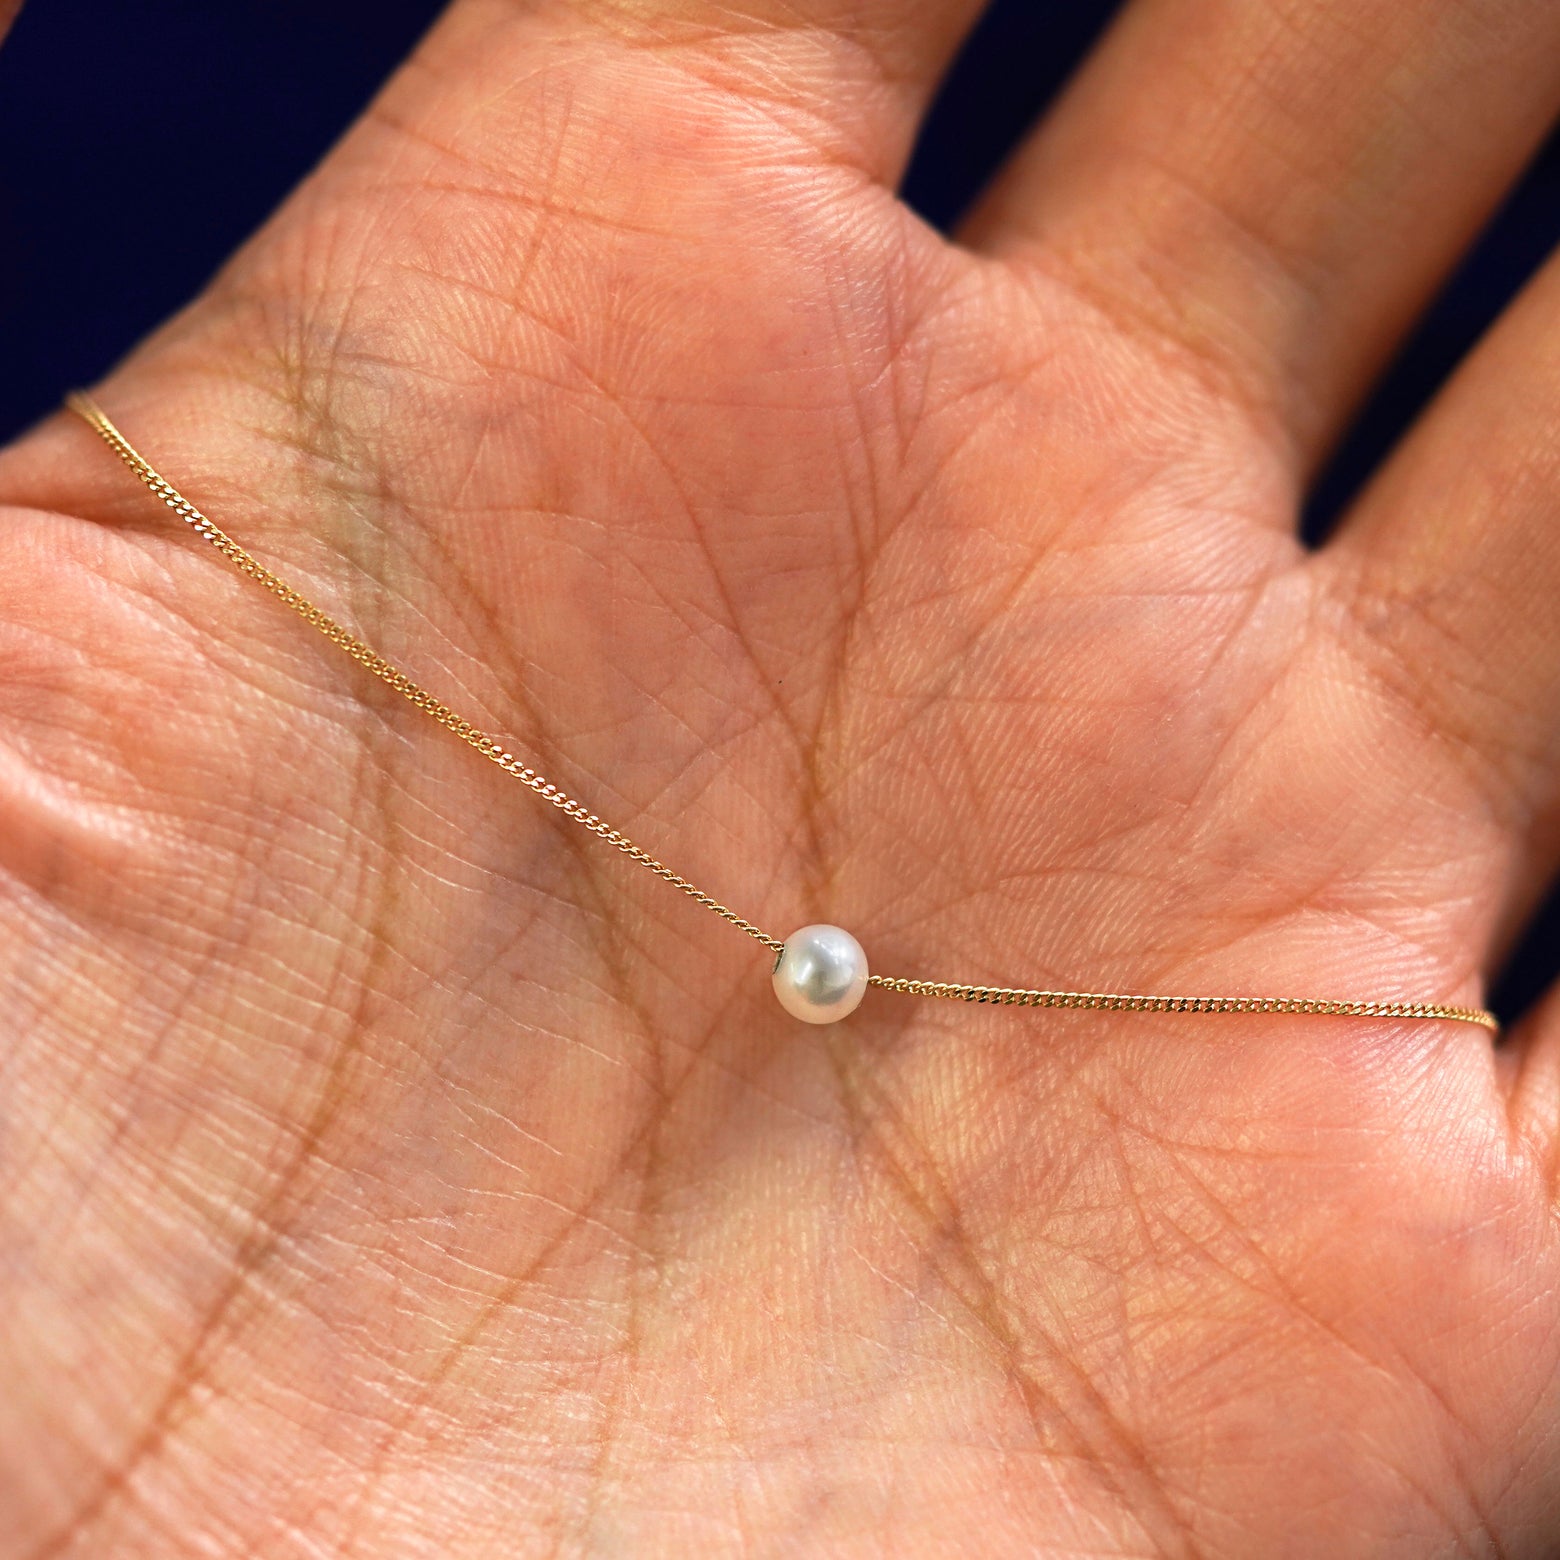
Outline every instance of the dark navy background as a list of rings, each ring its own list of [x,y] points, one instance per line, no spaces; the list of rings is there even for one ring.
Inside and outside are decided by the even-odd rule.
[[[52,409],[66,388],[96,377],[139,336],[184,301],[328,147],[438,12],[432,0],[58,0],[29,0],[0,57],[0,439]],[[946,83],[904,186],[908,200],[932,220],[946,226],[1061,82],[1115,7],[1103,0],[997,0]],[[1560,148],[1548,147],[1390,372],[1311,498],[1306,531],[1318,537],[1380,455],[1512,293],[1560,238]],[[1560,900],[1556,896],[1500,984],[1496,1002],[1509,1016],[1560,971]]]

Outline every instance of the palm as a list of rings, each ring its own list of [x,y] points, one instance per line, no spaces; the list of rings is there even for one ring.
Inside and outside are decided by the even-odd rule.
[[[4,1436],[11,1525],[5,1555],[174,1553],[201,1533],[223,1553],[771,1552],[1102,1550],[1276,1554],[1296,1532],[1363,1553],[1544,1543],[1536,1514],[1554,1485],[1556,1241],[1537,1046],[1509,1066],[1457,1025],[994,1011],[875,993],[847,1026],[804,1033],[773,1005],[762,952],[540,807],[164,522],[75,425],[54,424],[7,456],[4,591],[7,1007],[16,1037],[5,1238],[30,1254],[11,1276]],[[255,551],[681,871],[773,929],[837,919],[887,972],[1006,983],[1470,999],[1513,886],[1513,803],[1458,740],[1404,660],[1414,629],[1345,551],[1307,558],[1287,534],[1300,465],[1239,376],[1084,292],[1074,262],[1031,246],[1023,264],[945,244],[796,110],[759,105],[673,51],[517,42],[473,4],[205,300],[120,372],[103,400],[147,453]],[[475,112],[494,39],[525,56],[523,101]]]

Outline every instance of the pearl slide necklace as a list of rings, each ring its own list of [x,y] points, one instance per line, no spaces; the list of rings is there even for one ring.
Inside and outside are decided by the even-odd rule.
[[[828,924],[807,925],[784,940],[776,939],[693,884],[540,775],[493,736],[464,719],[266,567],[186,499],[134,448],[91,397],[76,391],[65,403],[88,423],[151,492],[239,570],[258,582],[357,662],[480,753],[591,832],[775,953],[772,983],[781,1005],[794,1017],[814,1025],[835,1022],[855,1012],[869,986],[904,994],[1027,1007],[1196,1013],[1289,1013],[1378,1018],[1436,1019],[1470,1023],[1498,1032],[1498,1020],[1486,1009],[1417,1001],[1260,997],[1165,996],[981,986],[870,974],[862,945],[847,930]]]

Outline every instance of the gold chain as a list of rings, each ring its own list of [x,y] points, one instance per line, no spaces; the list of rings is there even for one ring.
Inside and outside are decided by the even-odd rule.
[[[527,786],[578,823],[776,953],[785,945],[701,890],[622,834],[504,748],[500,741],[463,718],[265,566],[203,514],[156,471],[90,398],[79,392],[69,395],[67,405],[84,418],[154,494],[245,574],[259,582],[356,661],[481,754]]]
[[[157,498],[242,572],[262,585],[353,659],[482,755],[595,835],[778,955],[786,945],[690,882],[527,765],[496,738],[459,715],[260,562],[191,503],[145,459],[90,397],[77,391],[67,398],[67,406],[83,418]],[[870,985],[899,993],[972,1002],[1046,1008],[1202,1013],[1299,1013],[1320,1015],[1453,1020],[1498,1031],[1498,1020],[1486,1009],[1423,1002],[1255,997],[1160,996],[994,987],[872,975]]]

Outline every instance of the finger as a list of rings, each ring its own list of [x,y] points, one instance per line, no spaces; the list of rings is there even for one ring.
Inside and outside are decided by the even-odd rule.
[[[1537,896],[1560,854],[1560,416],[1560,260],[1553,260],[1458,373],[1316,561],[1328,596],[1346,607],[1344,633],[1371,675],[1441,753],[1465,767],[1483,808],[1493,810],[1509,831],[1514,886],[1507,931]]]
[[[1152,334],[1290,445],[1302,466],[1314,464],[1412,319],[1538,143],[1560,103],[1560,7],[1547,0],[1362,0],[1349,6],[1309,0],[1250,5],[1241,0],[1137,0],[1045,126],[1022,148],[969,219],[965,240],[1061,278],[1117,320]]]
[[[1521,1022],[1497,1054],[1497,1064],[1506,1090],[1512,1125],[1544,1177],[1552,1201],[1560,1202],[1560,990],[1553,990],[1541,1004]]]
[[[768,133],[790,134],[834,160],[842,160],[893,186],[902,171],[927,101],[965,33],[981,9],[981,0],[622,0],[578,0],[566,7],[525,8],[509,0],[463,0],[430,42],[429,53],[440,72],[448,61],[483,58],[490,78],[508,62],[516,76],[535,60],[538,41],[571,38],[588,46],[621,48],[682,82],[682,116],[695,115],[713,93],[730,99]]]

